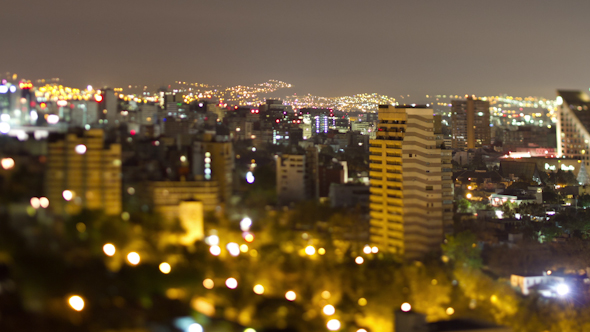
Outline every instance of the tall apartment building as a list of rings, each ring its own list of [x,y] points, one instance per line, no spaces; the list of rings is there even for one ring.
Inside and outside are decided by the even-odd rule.
[[[491,144],[490,116],[489,111],[489,101],[480,100],[469,97],[465,100],[451,100],[452,137],[452,147],[455,149],[471,149],[480,147]]]
[[[383,250],[404,255],[408,258],[418,258],[430,251],[440,248],[444,234],[452,229],[452,204],[451,151],[441,149],[442,139],[440,132],[440,120],[436,124],[432,109],[419,106],[409,108],[380,105],[378,115],[378,126],[376,139],[370,141],[370,190],[371,242]]]
[[[304,153],[285,154],[277,156],[276,163],[277,194],[279,204],[285,205],[299,201],[317,199],[319,194],[318,167],[318,153],[316,148],[312,146],[306,149]]]
[[[193,153],[192,172],[198,179],[213,180],[217,182],[219,186],[219,199],[223,202],[227,202],[233,193],[233,174],[235,166],[233,148],[232,143],[228,141],[217,142],[212,136],[207,136],[201,141],[197,141],[193,143]]]
[[[559,109],[557,113],[557,127],[556,131],[557,137],[557,157],[565,157],[579,160],[585,163],[585,166],[590,166],[589,154],[590,150],[590,97],[585,93],[580,91],[558,90],[558,98]]]
[[[81,136],[74,134],[67,134],[64,138],[48,142],[48,148],[47,165],[45,179],[45,191],[50,202],[50,206],[54,212],[73,214],[83,208],[92,209],[100,209],[109,215],[119,215],[122,209],[121,194],[121,144],[112,144],[105,148],[104,132],[98,128],[82,132]],[[63,193],[67,190],[72,193],[71,199],[67,201],[68,195]]]

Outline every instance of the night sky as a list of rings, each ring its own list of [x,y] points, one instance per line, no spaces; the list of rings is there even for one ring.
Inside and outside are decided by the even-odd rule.
[[[90,83],[96,86],[163,85],[177,80],[228,85],[261,83],[269,79],[278,79],[295,85],[294,92],[331,96],[368,92],[376,92],[394,96],[410,94],[417,98],[426,94],[446,93],[488,95],[506,93],[519,96],[535,95],[554,98],[556,88],[587,89],[590,85],[590,71],[588,57],[590,53],[590,1],[539,0],[507,1],[410,0],[406,1],[250,0],[203,1],[191,0],[109,0],[93,1],[59,0],[4,0],[0,9],[0,73],[10,72],[29,79],[60,77],[67,86],[83,87]]]

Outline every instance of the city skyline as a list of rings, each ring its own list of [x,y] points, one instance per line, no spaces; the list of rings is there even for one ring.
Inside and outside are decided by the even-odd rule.
[[[254,83],[277,77],[293,84],[296,92],[335,96],[372,92],[393,96],[404,95],[421,96],[434,91],[445,93],[461,91],[478,95],[506,94],[553,98],[556,89],[585,89],[588,70],[583,56],[588,48],[578,41],[589,26],[583,15],[589,4],[578,1],[539,4],[528,1],[515,4],[506,0],[484,5],[459,0],[427,4],[407,3],[398,4],[382,3],[368,5],[346,1],[336,7],[329,3],[296,2],[267,3],[262,1],[213,3],[143,1],[141,7],[131,3],[102,2],[100,7],[93,4],[37,1],[12,4],[0,14],[0,18],[7,26],[18,27],[0,37],[4,52],[0,56],[1,72],[15,72],[24,77],[60,77],[73,86],[98,85],[119,86],[153,84],[159,85],[179,80],[206,82],[224,85]],[[27,13],[27,19],[22,21],[21,13]]]

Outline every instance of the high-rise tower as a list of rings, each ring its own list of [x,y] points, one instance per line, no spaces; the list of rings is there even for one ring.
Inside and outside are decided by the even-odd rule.
[[[451,100],[452,137],[452,147],[456,149],[471,149],[480,147],[491,144],[490,116],[489,111],[489,102],[468,96],[466,100]]]
[[[452,225],[452,206],[451,159],[450,150],[441,149],[442,137],[438,136],[432,109],[418,106],[409,108],[380,105],[378,116],[378,129],[376,139],[370,141],[370,177],[371,241],[383,250],[404,255],[409,258],[419,258],[429,251],[439,249],[445,233]]]

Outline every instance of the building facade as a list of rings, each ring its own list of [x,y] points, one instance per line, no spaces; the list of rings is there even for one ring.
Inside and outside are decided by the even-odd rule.
[[[83,132],[80,136],[73,134],[67,134],[65,138],[48,142],[47,169],[45,179],[45,190],[53,211],[59,214],[73,214],[84,208],[102,210],[109,215],[119,215],[122,209],[121,194],[121,144],[112,144],[108,147],[105,147],[103,130],[98,129],[92,129]],[[64,194],[67,190],[73,195]]]
[[[370,190],[371,242],[384,250],[398,254],[402,254],[409,258],[419,258],[428,252],[439,248],[446,230],[452,223],[452,200],[451,159],[450,150],[441,150],[442,138],[435,123],[432,109],[419,107],[405,108],[397,108],[382,104],[379,108],[379,119],[376,139],[370,141]]]
[[[452,147],[455,149],[471,149],[480,147],[491,144],[490,116],[489,111],[489,101],[480,100],[469,97],[465,100],[451,100],[451,107],[452,131]]]

